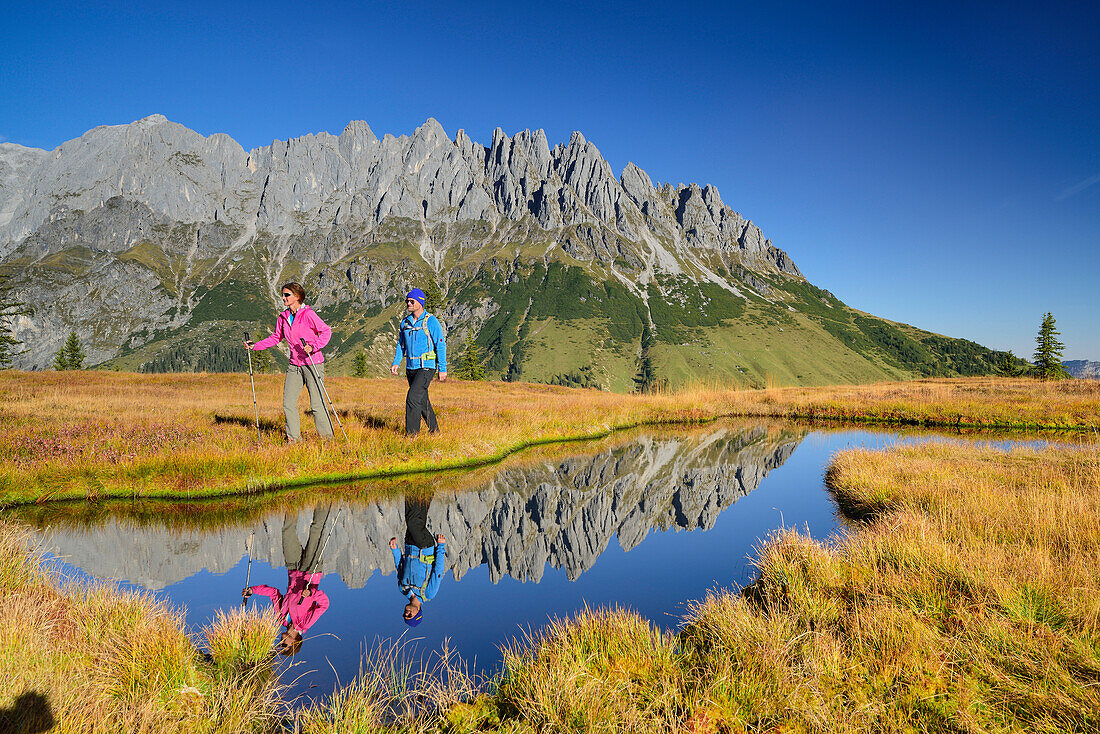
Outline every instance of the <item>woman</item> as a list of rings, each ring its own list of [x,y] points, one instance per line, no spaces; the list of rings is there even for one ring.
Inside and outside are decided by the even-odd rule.
[[[244,588],[241,596],[246,600],[254,593],[269,597],[286,630],[280,635],[279,650],[281,654],[288,655],[296,653],[301,647],[304,633],[323,615],[330,605],[328,596],[318,588],[323,573],[321,569],[321,558],[324,547],[322,539],[331,508],[330,504],[319,504],[314,507],[307,543],[303,546],[297,536],[297,516],[289,513],[284,514],[282,537],[284,559],[288,574],[287,590],[284,594],[270,585],[257,585]]]
[[[321,350],[331,339],[331,330],[309,306],[304,304],[305,294],[303,287],[295,282],[288,282],[281,287],[283,303],[287,308],[278,316],[274,334],[254,344],[247,340],[243,343],[249,350],[260,351],[275,345],[285,339],[290,347],[290,361],[284,384],[283,406],[286,419],[286,433],[288,441],[295,442],[301,439],[298,409],[298,399],[303,385],[308,389],[311,409],[317,431],[325,439],[333,438],[333,426],[323,400],[319,383],[324,377],[324,358]]]

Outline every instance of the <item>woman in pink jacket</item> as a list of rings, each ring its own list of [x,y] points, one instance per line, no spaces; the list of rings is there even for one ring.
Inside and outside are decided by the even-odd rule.
[[[254,593],[269,597],[280,620],[286,628],[279,638],[278,651],[287,656],[296,653],[301,647],[304,633],[325,613],[330,604],[328,596],[318,588],[322,575],[321,566],[324,544],[323,539],[331,508],[330,504],[318,504],[314,508],[307,541],[303,547],[297,536],[297,516],[289,513],[284,514],[282,533],[283,554],[288,574],[287,589],[284,594],[274,587],[264,584],[243,588],[242,595],[245,601]]]
[[[295,281],[282,285],[281,292],[286,309],[278,315],[274,334],[254,344],[248,340],[244,342],[247,348],[258,351],[274,346],[285,339],[290,347],[290,360],[284,384],[283,406],[286,419],[286,432],[288,441],[295,442],[301,439],[298,409],[298,398],[304,385],[308,389],[311,409],[317,431],[325,439],[333,438],[333,424],[324,403],[318,382],[324,379],[324,358],[321,350],[331,339],[331,329],[309,306],[304,304],[305,294],[303,287]]]

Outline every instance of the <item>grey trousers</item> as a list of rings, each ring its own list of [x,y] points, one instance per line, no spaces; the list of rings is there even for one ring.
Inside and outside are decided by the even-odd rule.
[[[324,363],[308,366],[289,365],[284,384],[283,406],[286,419],[286,434],[290,441],[300,440],[301,432],[298,408],[298,398],[304,385],[308,390],[310,401],[310,407],[317,431],[323,438],[330,439],[334,436],[333,425],[323,400],[320,388],[314,381],[314,372],[317,379],[323,382],[324,376]]]
[[[297,517],[289,513],[285,513],[282,531],[282,540],[284,559],[287,569],[298,570],[310,574],[320,570],[321,538],[332,507],[328,504],[318,504],[314,508],[307,541],[304,547],[299,542],[296,529]]]

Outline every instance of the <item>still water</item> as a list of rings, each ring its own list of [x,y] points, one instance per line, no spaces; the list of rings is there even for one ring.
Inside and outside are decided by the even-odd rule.
[[[197,631],[219,610],[239,607],[245,579],[286,591],[289,565],[312,556],[330,606],[310,627],[292,669],[295,695],[322,696],[356,676],[364,650],[399,639],[424,656],[441,649],[445,642],[475,670],[489,675],[501,664],[500,646],[545,623],[589,607],[623,606],[666,628],[677,628],[689,602],[715,589],[736,587],[752,581],[754,548],[780,527],[794,527],[822,540],[838,531],[841,522],[822,480],[830,455],[849,447],[882,447],[920,437],[861,430],[812,430],[792,424],[721,423],[694,430],[639,430],[595,442],[545,448],[483,470],[317,489],[235,505],[192,506],[185,511],[135,513],[122,504],[93,517],[46,511],[35,518],[41,543],[61,571],[75,577],[110,579],[185,607],[188,626]],[[404,546],[407,510],[428,501],[425,531],[446,537],[446,570],[435,597],[423,604],[421,624],[407,627],[390,538]],[[271,604],[257,594],[248,605]]]

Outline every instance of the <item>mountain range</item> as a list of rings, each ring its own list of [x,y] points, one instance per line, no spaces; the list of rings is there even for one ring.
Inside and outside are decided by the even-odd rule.
[[[311,304],[334,329],[329,370],[347,374],[360,351],[378,373],[391,361],[394,330],[410,286],[438,292],[437,313],[448,328],[453,363],[459,363],[468,338],[478,344],[490,377],[628,390],[642,373],[645,384],[703,379],[744,384],[816,384],[992,372],[997,353],[967,340],[949,338],[856,311],[805,279],[789,255],[774,245],[758,226],[725,204],[714,185],[656,183],[632,162],[617,177],[594,144],[578,132],[552,147],[541,129],[508,136],[499,127],[484,146],[460,130],[452,138],[431,118],[410,135],[377,137],[365,122],[352,122],[338,135],[315,133],[247,151],[226,134],[205,136],[155,114],[131,124],[97,127],[49,152],[0,142],[0,273],[35,313],[15,320],[14,332],[27,348],[15,365],[27,369],[47,368],[69,333],[76,331],[91,364],[118,369],[239,370],[243,365],[242,333],[260,334],[273,328],[281,282],[300,280]]]

